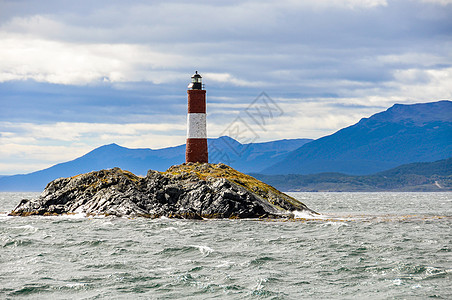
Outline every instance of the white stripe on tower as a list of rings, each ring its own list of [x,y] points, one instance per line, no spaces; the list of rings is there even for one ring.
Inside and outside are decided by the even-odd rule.
[[[192,77],[192,81],[188,87],[188,104],[187,127],[186,159],[186,163],[191,162],[208,163],[208,150],[206,126],[206,92],[203,88],[202,81],[202,77],[196,72]]]
[[[187,118],[187,138],[207,138],[206,127],[206,114],[204,113],[188,113]]]

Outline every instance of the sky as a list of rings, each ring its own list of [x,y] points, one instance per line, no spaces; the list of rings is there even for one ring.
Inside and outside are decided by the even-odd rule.
[[[6,175],[32,172],[76,158],[102,145],[114,143],[131,148],[160,148],[184,144],[186,136],[187,86],[195,70],[201,74],[207,91],[207,135],[213,138],[230,133],[228,129],[240,122],[244,134],[235,136],[240,142],[262,142],[280,139],[322,137],[388,108],[396,103],[409,104],[452,99],[452,0],[376,0],[182,1],[48,0],[38,1],[16,0],[0,0],[0,175]]]

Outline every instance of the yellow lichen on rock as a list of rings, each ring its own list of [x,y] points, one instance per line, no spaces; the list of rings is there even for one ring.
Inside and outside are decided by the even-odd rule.
[[[289,218],[294,216],[293,211],[312,211],[299,201],[252,177],[223,164],[189,163],[171,167],[165,172],[149,170],[146,177],[141,178],[127,171],[116,168],[91,172],[68,178],[59,178],[48,184],[44,192],[36,199],[23,199],[10,214],[18,216],[42,215],[51,216],[72,213],[83,213],[88,216],[93,215],[139,217],[138,216],[154,218],[161,217],[188,219],[219,218]]]
[[[257,194],[265,199],[275,206],[279,207],[279,204],[277,200],[282,198],[294,205],[303,205],[302,203],[286,194],[281,192],[273,187],[253,177],[240,172],[222,163],[215,164],[205,163],[184,163],[184,164],[172,166],[165,172],[162,174],[170,174],[176,176],[195,174],[199,178],[203,180],[209,180],[209,178],[223,178],[235,183],[243,187],[249,191]]]

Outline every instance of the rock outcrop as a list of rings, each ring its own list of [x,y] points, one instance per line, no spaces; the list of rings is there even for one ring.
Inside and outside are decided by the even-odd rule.
[[[70,178],[59,178],[49,183],[43,192],[37,199],[31,200],[23,199],[10,214],[17,216],[42,215],[53,215],[83,213],[89,215],[140,216],[154,218],[160,217],[197,219],[208,218],[270,218],[291,217],[293,211],[306,211],[316,214],[299,201],[252,177],[239,172],[223,164],[197,164],[188,163],[169,168],[166,172],[148,171],[147,177],[139,177],[129,172],[117,168],[92,172],[75,176]]]

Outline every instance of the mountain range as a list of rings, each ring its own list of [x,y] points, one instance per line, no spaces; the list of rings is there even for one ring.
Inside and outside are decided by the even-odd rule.
[[[371,175],[350,175],[338,173],[322,173],[306,175],[295,174],[285,175],[274,175],[250,174],[254,177],[283,191],[322,192],[345,192],[343,191],[364,192],[399,191],[408,192],[423,192],[452,191],[452,158],[432,162],[414,163],[402,165],[398,167]]]
[[[287,157],[263,170],[262,174],[312,174],[326,172],[337,172],[355,175],[371,174],[413,162],[429,162],[452,157],[452,101],[439,101],[437,102],[408,105],[396,104],[385,111],[374,115],[369,118],[363,118],[358,123],[340,130],[331,135],[323,137],[302,146],[291,153]]]
[[[27,174],[7,176],[0,177],[0,191],[42,191],[47,183],[59,177],[68,177],[92,171],[117,167],[130,171],[135,174],[144,176],[149,169],[164,171],[173,165],[180,164],[185,161],[185,145],[154,150],[150,149],[130,149],[114,144],[110,144],[99,147],[74,160],[58,164],[46,169]],[[232,138],[224,136],[216,139],[208,139],[210,162],[214,163],[223,162],[243,172],[257,172],[270,162],[275,163],[281,160],[292,151],[311,141],[310,139],[295,139],[258,143],[242,144]]]
[[[452,102],[444,100],[436,102],[407,105],[396,104],[385,111],[376,114],[368,118],[361,119],[358,123],[340,130],[333,134],[316,140],[304,139],[293,139],[259,143],[242,144],[227,136],[208,140],[209,148],[209,161],[213,163],[222,162],[244,173],[257,173],[268,175],[335,173],[333,177],[353,175],[365,175],[374,174],[406,164],[420,162],[432,162],[452,157]],[[119,167],[139,175],[145,175],[148,169],[163,171],[172,165],[181,164],[185,159],[185,145],[159,149],[129,149],[112,143],[95,149],[83,156],[71,161],[59,164],[43,170],[23,175],[0,176],[0,191],[41,191],[48,182],[60,177],[68,177],[96,170]]]

